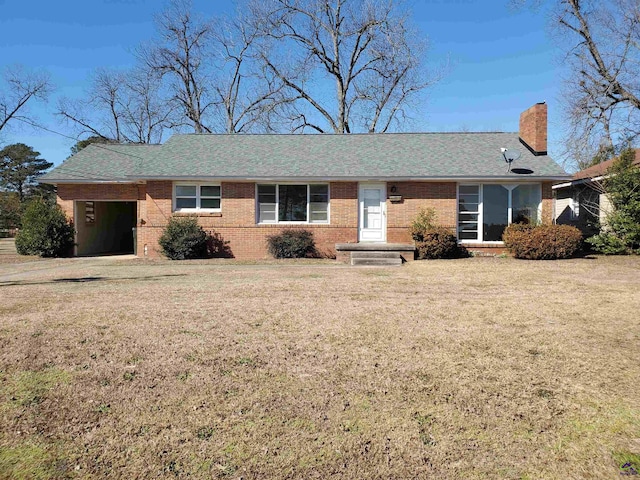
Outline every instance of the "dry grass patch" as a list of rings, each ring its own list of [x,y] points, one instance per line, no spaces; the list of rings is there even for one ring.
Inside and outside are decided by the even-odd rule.
[[[17,263],[22,263],[36,261],[41,259],[36,256],[22,256],[17,253],[15,246],[15,240],[12,238],[0,238],[0,265],[6,264]]]
[[[37,275],[13,276],[10,284],[0,284],[3,311],[0,328],[0,478],[21,475],[43,478],[86,477],[114,478],[166,476],[180,478],[614,478],[637,467],[640,450],[640,361],[638,311],[640,307],[640,261],[635,258],[604,258],[549,262],[478,259],[418,262],[396,269],[358,269],[325,264],[279,262],[268,266],[222,262],[142,262],[80,263]],[[41,451],[48,452],[40,463],[31,461]]]

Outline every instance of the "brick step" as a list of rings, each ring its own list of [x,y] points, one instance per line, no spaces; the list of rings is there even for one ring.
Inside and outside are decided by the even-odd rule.
[[[351,259],[360,258],[400,258],[400,253],[396,251],[355,251],[351,252]]]
[[[356,258],[351,258],[351,265],[356,266],[402,266],[402,260],[399,255],[395,258],[382,257]]]

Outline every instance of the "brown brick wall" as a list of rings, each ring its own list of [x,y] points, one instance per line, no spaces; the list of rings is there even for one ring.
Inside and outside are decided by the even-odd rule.
[[[255,196],[256,188],[254,183],[238,183],[222,182],[221,187],[221,213],[208,213],[198,214],[199,222],[204,228],[237,228],[256,227]],[[354,226],[357,222],[357,185],[354,181],[347,183],[331,183],[330,187],[331,197],[331,226]],[[150,227],[159,226],[163,227],[172,215],[172,181],[154,181],[147,184],[147,217],[144,222]]]
[[[292,229],[303,228],[313,232],[316,246],[320,254],[327,257],[335,256],[335,244],[342,242],[357,242],[357,229],[353,227],[343,227],[328,225],[286,225],[282,226],[270,225],[253,225],[243,227],[223,226],[214,228],[204,227],[206,231],[218,233],[225,242],[229,242],[228,247],[233,257],[241,259],[262,259],[270,257],[267,251],[266,237],[280,232],[284,229]],[[148,257],[154,257],[161,256],[157,242],[163,230],[161,227],[144,227],[144,241],[148,246]]]
[[[358,228],[358,182],[331,182],[330,187],[330,225],[255,225],[255,183],[222,182],[221,212],[198,215],[199,222],[205,230],[217,232],[226,241],[234,257],[244,259],[259,259],[268,257],[265,238],[286,228],[304,228],[313,231],[318,249],[325,255],[335,255],[335,243],[357,242]],[[172,181],[150,181],[146,185],[122,184],[74,185],[58,185],[58,202],[69,216],[73,218],[73,200],[119,200],[138,201],[138,255],[143,256],[146,244],[148,257],[160,256],[158,239],[172,214]],[[387,242],[392,243],[404,243],[411,242],[407,227],[422,207],[433,207],[436,211],[438,224],[455,229],[457,216],[456,193],[456,182],[388,182],[387,195],[402,195],[402,201],[398,203],[387,202]],[[552,222],[552,205],[551,182],[544,182],[542,188],[543,203],[542,207],[543,221]]]
[[[387,187],[387,196],[398,195],[402,196],[402,201],[398,203],[387,201],[387,243],[412,243],[408,230],[408,226],[422,208],[434,208],[436,212],[436,222],[441,225],[455,228],[457,215],[456,210],[457,206],[456,202],[457,188],[456,183],[450,182],[388,182]],[[395,192],[391,191],[395,186]]]
[[[313,231],[318,250],[325,255],[335,255],[335,242],[357,242],[357,182],[335,182],[330,184],[330,225],[256,225],[255,183],[241,183],[223,182],[221,186],[222,196],[220,213],[198,214],[198,220],[205,230],[216,232],[226,241],[233,257],[245,259],[259,259],[268,257],[266,238],[287,228],[304,228]],[[141,217],[144,221],[143,227],[139,229],[139,252],[144,252],[144,245],[147,244],[147,255],[152,257],[160,255],[158,241],[164,227],[172,215],[172,182],[148,181],[146,203],[146,217]]]
[[[136,201],[144,199],[144,185],[128,184],[59,184],[57,187],[57,202],[62,208],[70,219],[73,219],[73,203],[75,200],[100,201]]]
[[[222,188],[221,213],[199,215],[199,222],[206,230],[214,230],[229,242],[229,247],[235,258],[267,258],[266,237],[287,228],[305,228],[313,231],[318,249],[326,255],[335,255],[335,243],[357,242],[358,228],[358,182],[331,182],[330,187],[330,225],[277,226],[255,224],[255,183],[230,183],[224,182]],[[438,213],[438,222],[451,227],[456,223],[456,184],[441,182],[396,182],[388,184],[388,195],[393,185],[397,190],[394,194],[403,196],[403,201],[397,204],[387,203],[387,241],[394,243],[412,242],[406,228],[421,207],[434,207]],[[159,256],[157,241],[165,224],[171,216],[171,182],[150,182],[147,186],[147,222],[141,235],[148,247],[148,256]]]

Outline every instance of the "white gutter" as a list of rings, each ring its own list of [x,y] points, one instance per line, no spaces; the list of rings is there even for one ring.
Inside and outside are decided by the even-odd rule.
[[[553,190],[557,190],[557,189],[580,185],[587,183],[591,183],[601,181],[606,178],[605,174],[600,176],[591,178],[585,178],[569,181],[571,182],[562,183],[553,185],[552,188]]]

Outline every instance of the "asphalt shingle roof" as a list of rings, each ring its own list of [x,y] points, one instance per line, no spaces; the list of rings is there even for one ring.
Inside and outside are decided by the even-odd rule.
[[[296,178],[346,179],[439,178],[496,178],[551,177],[556,180],[569,178],[562,168],[546,155],[534,156],[519,140],[518,133],[408,133],[402,134],[296,135],[233,135],[195,134],[175,135],[162,146],[107,146],[114,151],[101,151],[99,146],[90,146],[45,176],[43,180],[54,183],[55,179],[62,180],[68,173],[81,172],[89,179],[105,179],[111,176],[130,179],[187,178],[277,179]],[[513,163],[510,173],[500,151],[501,147],[521,152],[521,157]],[[70,177],[70,181],[77,181],[78,177]]]
[[[572,180],[579,180],[583,179],[599,177],[606,174],[608,169],[612,166],[616,158],[613,158],[608,160],[587,168],[583,170],[576,172],[573,176]],[[640,165],[640,149],[635,149],[635,158],[632,163],[635,165]]]
[[[91,144],[86,147],[43,176],[39,177],[39,181],[50,183],[63,182],[88,182],[133,181],[130,176],[138,164],[148,155],[159,150],[160,145],[114,144]]]

